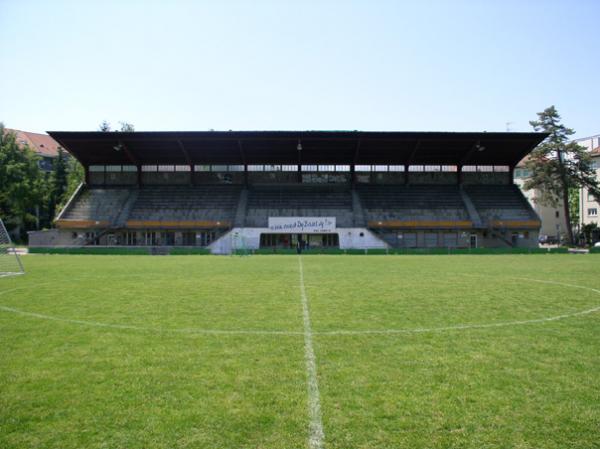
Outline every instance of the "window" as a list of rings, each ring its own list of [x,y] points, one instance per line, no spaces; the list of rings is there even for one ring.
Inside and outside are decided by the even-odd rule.
[[[559,211],[555,211],[555,218],[559,218],[560,214]]]
[[[126,232],[126,243],[124,243],[128,246],[133,246],[137,245],[137,232],[133,231],[129,231],[131,232]]]
[[[426,233],[424,234],[424,238],[425,246],[428,247],[437,247],[438,245],[438,234],[436,233]]]
[[[597,208],[588,208],[588,216],[597,216],[598,212],[597,214]]]
[[[588,191],[587,196],[587,200],[591,202],[594,201],[596,201],[596,199],[592,193]]]

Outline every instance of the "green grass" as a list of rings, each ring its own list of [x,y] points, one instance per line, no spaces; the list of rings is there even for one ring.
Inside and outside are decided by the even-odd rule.
[[[0,421],[0,448],[307,448],[309,416],[298,255],[227,257],[80,255],[33,255],[23,257],[27,275],[0,279]],[[600,306],[600,293],[574,286],[600,289],[599,255],[547,255],[357,256],[302,255],[319,384],[325,448],[600,448],[600,312],[552,321],[469,328],[459,326],[501,324],[570,314]],[[551,285],[526,279],[558,282]]]

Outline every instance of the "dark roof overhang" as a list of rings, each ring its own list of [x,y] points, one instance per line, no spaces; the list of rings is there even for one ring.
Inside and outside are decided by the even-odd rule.
[[[428,165],[503,165],[514,166],[548,136],[543,133],[490,132],[374,132],[352,131],[234,131],[154,132],[74,132],[48,131],[49,135],[84,165],[145,165],[162,164],[166,165],[213,164],[283,164]]]

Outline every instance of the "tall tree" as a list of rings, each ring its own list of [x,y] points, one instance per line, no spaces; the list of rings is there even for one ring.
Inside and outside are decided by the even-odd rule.
[[[59,148],[57,157],[53,160],[53,169],[50,178],[50,211],[51,219],[55,215],[57,206],[62,203],[67,187],[67,163],[68,165],[66,153],[60,148]]]
[[[570,189],[586,188],[595,195],[600,195],[600,189],[591,162],[591,157],[585,148],[570,140],[569,136],[576,132],[561,123],[561,118],[554,106],[550,106],[541,112],[537,113],[538,119],[529,122],[535,131],[541,131],[549,134],[547,138],[532,152],[526,166],[532,173],[524,185],[524,189],[537,189],[542,191],[545,204],[555,207],[562,203],[567,229],[567,237],[570,244],[574,243],[572,220],[570,212]]]
[[[135,131],[134,126],[133,124],[126,122],[119,122],[120,126],[121,126],[120,131],[123,132],[133,132]]]
[[[116,130],[118,132],[134,132],[135,130],[134,125],[128,122],[125,122],[119,121],[120,129]],[[107,121],[105,120],[101,122],[101,123],[98,130],[102,132],[108,132],[112,131],[111,124]]]
[[[60,201],[57,205],[56,211],[58,211],[62,209],[73,194],[79,185],[84,181],[85,175],[84,168],[74,157],[70,157],[67,161],[67,167],[66,188],[64,193]]]
[[[15,134],[11,132],[5,132],[4,126],[0,122],[0,215],[9,227],[17,232],[22,239],[25,235],[25,231],[37,227],[40,206],[47,204],[47,194],[48,190],[46,179],[38,164],[40,160],[28,146],[20,147],[16,140]]]

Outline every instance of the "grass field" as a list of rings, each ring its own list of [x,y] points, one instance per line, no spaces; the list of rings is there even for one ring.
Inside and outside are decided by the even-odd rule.
[[[23,257],[27,275],[0,279],[0,448],[339,448],[600,448],[600,255],[461,256],[301,256],[218,257],[214,256],[30,256]]]

